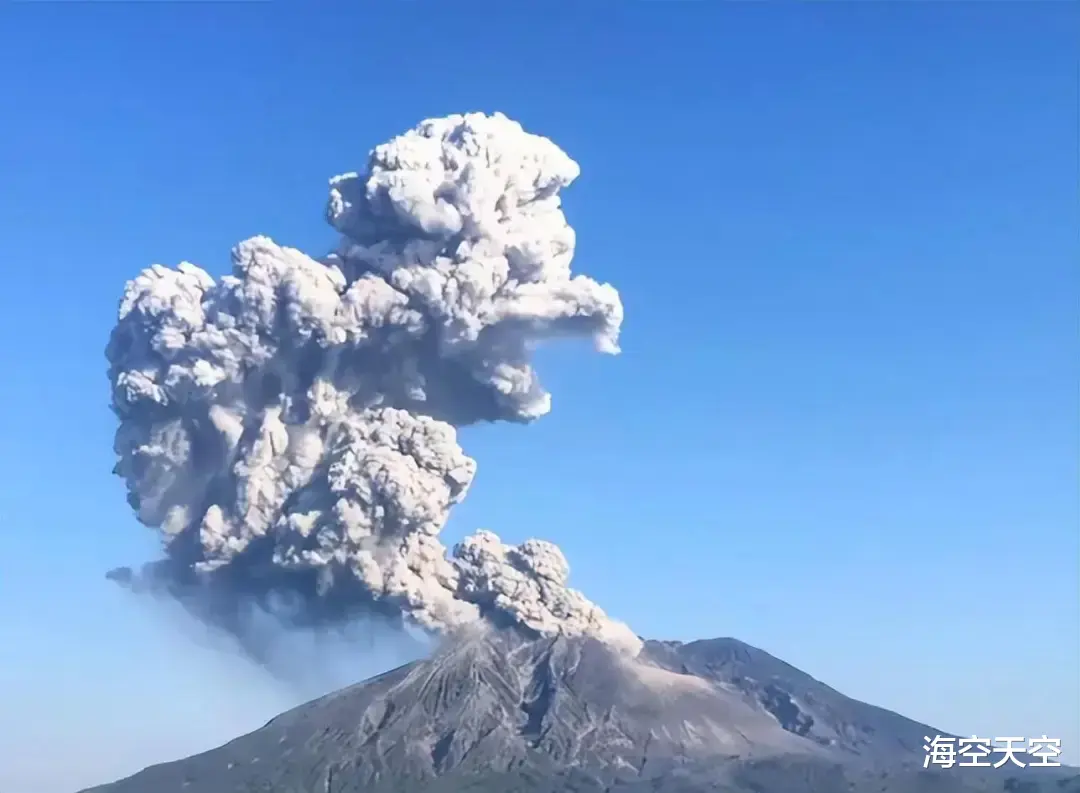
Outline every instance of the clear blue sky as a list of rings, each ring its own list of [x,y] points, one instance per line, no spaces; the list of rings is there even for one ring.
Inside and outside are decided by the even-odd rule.
[[[578,586],[647,637],[687,639],[731,635],[766,649],[849,694],[964,734],[1063,737],[1071,760],[1080,761],[1078,626],[1078,67],[1080,7],[1073,3],[724,4],[717,2],[537,6],[425,3],[331,5],[172,3],[6,4],[0,12],[0,254],[6,273],[0,301],[0,783],[3,793],[55,793],[225,740],[281,708],[279,696],[102,579],[106,568],[151,558],[155,539],[130,516],[113,462],[103,350],[124,282],[148,264],[191,260],[220,275],[232,244],[257,232],[320,253],[334,238],[322,220],[327,178],[363,166],[368,148],[430,116],[500,110],[559,143],[584,169],[564,201],[579,238],[578,269],[619,287],[627,310],[623,356],[606,360],[576,347],[548,352],[540,363],[556,407],[537,425],[466,430],[463,443],[480,464],[476,486],[446,532],[448,542],[482,526],[513,540],[543,536],[567,550]],[[387,660],[362,659],[357,677]]]

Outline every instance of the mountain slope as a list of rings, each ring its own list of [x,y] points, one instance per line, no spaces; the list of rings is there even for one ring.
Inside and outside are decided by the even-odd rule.
[[[730,638],[697,641],[689,644],[649,642],[649,654],[665,667],[737,688],[769,712],[785,729],[824,745],[835,747],[864,758],[890,763],[915,758],[922,763],[924,737],[945,733],[887,710],[851,699],[795,668],[763,651]]]
[[[975,774],[971,768],[932,774],[921,769],[923,736],[938,732],[892,713],[851,700],[766,653],[728,638],[688,644],[649,642],[639,661],[629,662],[589,639],[529,639],[504,631],[477,636],[448,647],[430,659],[410,664],[282,714],[260,729],[204,754],[147,769],[125,780],[94,789],[92,793],[402,793],[605,791],[808,793],[815,791],[942,791],[1002,790],[1005,774]],[[1072,793],[1055,779],[1050,782],[1053,793]]]

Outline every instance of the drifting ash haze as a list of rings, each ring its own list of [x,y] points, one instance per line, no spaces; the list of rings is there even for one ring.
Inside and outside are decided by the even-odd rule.
[[[482,530],[455,547],[449,558],[438,538],[452,506],[465,498],[477,467],[457,443],[455,428],[483,421],[530,422],[550,411],[550,400],[530,364],[533,347],[548,338],[590,337],[601,352],[616,353],[623,308],[615,288],[569,271],[576,238],[560,208],[559,191],[576,179],[580,168],[554,144],[501,115],[472,114],[432,120],[372,150],[366,170],[331,179],[327,219],[343,236],[337,251],[321,260],[256,236],[233,249],[231,274],[217,281],[194,264],[149,267],[127,285],[107,353],[118,427],[114,450],[138,520],[161,533],[166,557],[136,572],[121,567],[109,576],[137,590],[174,597],[208,623],[233,633],[259,661],[262,649],[244,633],[251,607],[269,611],[295,627],[335,627],[374,614],[443,634],[477,624],[516,625],[540,635],[594,636],[632,655],[642,647],[637,636],[567,585],[568,563],[558,547],[535,539],[515,547]]]

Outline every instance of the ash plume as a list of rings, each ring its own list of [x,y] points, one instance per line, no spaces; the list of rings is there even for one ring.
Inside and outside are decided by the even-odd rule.
[[[107,352],[113,409],[119,420],[114,448],[136,517],[161,535],[165,557],[135,572],[123,567],[108,575],[128,588],[174,597],[207,622],[243,638],[244,613],[253,606],[272,611],[292,626],[331,627],[373,615],[440,633],[486,624],[512,624],[540,634],[594,635],[632,654],[641,647],[635,635],[568,585],[568,562],[556,546],[535,539],[513,547],[482,530],[447,553],[438,539],[453,506],[465,497],[477,468],[458,444],[455,428],[483,421],[531,422],[550,411],[551,401],[530,364],[537,343],[563,336],[590,338],[601,352],[616,353],[623,309],[616,289],[570,271],[576,239],[561,210],[559,192],[579,175],[579,166],[549,140],[530,134],[502,114],[469,114],[429,120],[371,151],[366,170],[332,178],[326,218],[342,236],[337,251],[318,259],[260,236],[241,243],[232,251],[232,272],[217,281],[196,265],[152,266],[127,284]]]

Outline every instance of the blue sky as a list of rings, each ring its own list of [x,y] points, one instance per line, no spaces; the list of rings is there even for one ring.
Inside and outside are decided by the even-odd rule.
[[[531,427],[487,426],[462,433],[480,474],[445,534],[449,542],[481,526],[516,541],[535,535],[558,542],[570,556],[575,584],[647,637],[686,639],[730,635],[766,649],[848,694],[963,734],[1062,737],[1069,760],[1080,762],[1077,267],[1077,5],[1068,3],[756,4],[634,3],[520,6],[401,3],[377,8],[289,4],[7,4],[0,11],[0,254],[7,273],[0,297],[0,527],[0,788],[7,793],[54,793],[218,743],[290,704],[286,695],[103,580],[106,568],[152,557],[155,537],[131,517],[113,463],[103,350],[124,282],[146,265],[191,260],[220,275],[233,243],[259,232],[318,254],[334,241],[322,218],[328,177],[364,166],[367,149],[429,116],[501,110],[561,145],[584,169],[564,202],[579,239],[577,269],[619,287],[627,310],[622,356],[606,360],[574,346],[544,352],[540,371],[555,398],[553,414]],[[383,656],[357,659],[356,678],[391,662]]]

